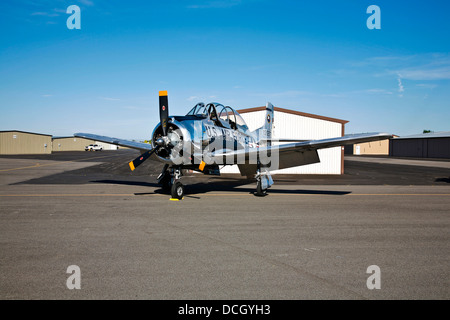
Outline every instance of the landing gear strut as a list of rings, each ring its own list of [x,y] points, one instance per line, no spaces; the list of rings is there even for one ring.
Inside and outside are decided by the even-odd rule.
[[[184,187],[180,180],[182,173],[181,169],[177,168],[173,169],[172,167],[171,171],[172,181],[171,194],[172,198],[181,200],[183,198],[184,194]]]
[[[258,180],[257,178],[257,186],[255,195],[258,196],[262,197],[267,195],[267,189],[263,189],[262,187],[262,183],[261,178],[260,176]]]
[[[267,169],[258,169],[257,172],[256,176],[257,182],[257,186],[256,190],[255,195],[258,196],[262,197],[267,195],[267,190],[273,183],[272,177]]]
[[[172,198],[181,200],[184,196],[184,186],[181,181],[182,172],[180,168],[173,168],[173,167],[169,169],[169,165],[166,164],[157,179],[159,184],[161,185],[163,190],[171,193]]]

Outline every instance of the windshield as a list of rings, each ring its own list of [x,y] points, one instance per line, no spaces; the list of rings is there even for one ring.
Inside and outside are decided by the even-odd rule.
[[[239,113],[235,110],[228,106],[224,106],[218,103],[209,103],[207,106],[203,103],[198,103],[186,114],[189,115],[205,117],[210,117],[212,121],[216,121],[219,125],[219,120],[221,124],[220,126],[230,127],[233,129],[240,129],[244,131],[249,130],[244,120]],[[216,116],[218,111],[218,117]]]
[[[198,103],[186,114],[188,115],[192,115],[207,116],[208,114],[208,112],[204,104],[205,103]]]

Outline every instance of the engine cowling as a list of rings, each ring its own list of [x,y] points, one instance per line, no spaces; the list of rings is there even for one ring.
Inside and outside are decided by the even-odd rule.
[[[189,133],[186,129],[181,123],[172,118],[168,121],[167,130],[167,134],[165,137],[163,134],[163,129],[160,123],[156,126],[152,134],[152,148],[159,147],[155,153],[162,161],[167,162],[176,162],[183,158],[183,148],[186,148],[185,143],[189,143],[190,139]]]

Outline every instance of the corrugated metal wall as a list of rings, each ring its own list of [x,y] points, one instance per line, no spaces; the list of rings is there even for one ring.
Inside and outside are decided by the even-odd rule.
[[[390,155],[400,157],[432,158],[439,158],[450,159],[450,138],[432,138],[428,139],[390,139]]]
[[[0,132],[0,154],[50,154],[52,151],[52,136],[29,133],[14,131],[9,131],[7,132]]]
[[[103,147],[103,150],[117,150],[117,146],[110,144],[91,140],[82,138],[70,137],[64,137],[60,138],[53,138],[53,152],[62,151],[84,151],[86,146],[92,144],[97,144]]]
[[[85,147],[90,144],[97,144],[103,147],[103,150],[117,150],[117,146],[110,144],[82,138],[69,137],[53,138],[49,135],[45,135],[16,131],[4,131],[0,133],[0,154],[50,154],[51,152],[66,151],[84,151]],[[128,148],[122,147],[120,149],[126,149]]]
[[[94,143],[94,141],[82,138],[69,137],[65,137],[63,138],[54,138],[53,141],[53,150],[54,152],[63,151],[83,151],[85,147],[86,146]]]
[[[342,124],[340,123],[291,114],[283,112],[275,111],[274,116],[274,126],[273,137],[278,139],[282,138],[291,139],[312,140],[338,137],[342,136]],[[273,171],[274,174],[278,173],[295,174],[341,174],[341,147],[322,149],[318,151],[321,162],[319,163]],[[250,112],[241,114],[248,126],[252,131],[262,126],[265,120],[265,111],[260,111]],[[237,166],[227,166],[220,171],[224,173],[239,173]]]
[[[351,146],[348,146],[353,148],[352,152],[348,154],[363,155],[388,155],[389,153],[389,139],[384,140],[376,141],[375,141],[357,144],[355,144]]]
[[[428,139],[428,152],[427,156],[430,158],[445,158],[450,159],[450,138],[434,138],[432,139]]]

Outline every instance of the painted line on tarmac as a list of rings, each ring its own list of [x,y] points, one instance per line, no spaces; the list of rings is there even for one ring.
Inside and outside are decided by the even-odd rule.
[[[20,170],[24,169],[37,168],[49,166],[56,165],[64,163],[78,162],[87,160],[98,159],[102,159],[108,157],[116,157],[121,155],[108,155],[106,156],[96,157],[92,157],[75,160],[58,161],[56,160],[42,160],[45,161],[52,161],[52,163],[44,164],[40,165],[42,164],[37,163],[36,165],[30,166],[22,167],[7,169],[1,169],[0,172],[4,172]]]
[[[6,194],[0,195],[0,197],[104,197],[127,196],[143,196],[143,194],[126,193],[128,194]],[[450,193],[444,194],[438,193],[440,194],[433,194],[357,194],[335,195],[338,196],[401,196],[450,196]],[[233,193],[222,193],[197,194],[195,195],[207,196],[248,196],[252,194],[246,193]],[[330,196],[326,194],[298,194],[290,193],[288,194],[271,194],[272,198],[274,196]],[[171,195],[166,194],[152,193],[144,195],[151,196],[162,196],[167,197]],[[188,197],[193,195],[186,194]]]
[[[4,195],[0,195],[0,197],[100,197],[104,196],[105,197],[126,196],[134,196],[134,194],[129,193],[131,194],[16,194]]]
[[[425,193],[415,194],[402,194],[399,193],[395,194],[348,194],[343,196],[450,196],[450,193],[445,194],[445,193],[429,194]]]
[[[329,194],[323,193],[319,194],[309,193],[288,193],[284,194],[280,193],[273,194],[275,193],[270,193],[267,195],[272,196],[450,196],[450,193],[443,194],[445,193],[428,194],[375,194]],[[231,193],[215,193],[201,194],[199,195],[212,196],[216,196],[237,195],[250,195],[250,193],[244,192],[239,193],[235,193],[229,192]]]

